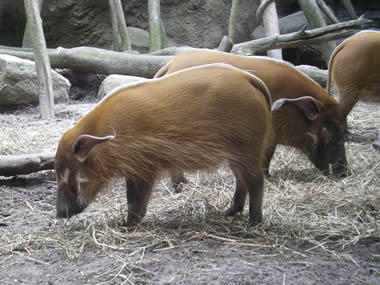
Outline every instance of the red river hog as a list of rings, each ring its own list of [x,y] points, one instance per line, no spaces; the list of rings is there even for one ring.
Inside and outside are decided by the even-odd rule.
[[[345,40],[340,44],[336,48],[332,54],[329,63],[328,91],[331,95],[331,87],[336,86],[338,93],[338,101],[340,113],[340,118],[346,127],[346,118],[359,99],[367,101],[380,102],[380,31],[362,31]]]
[[[213,168],[226,161],[236,177],[236,188],[231,206],[223,214],[232,215],[242,211],[248,193],[249,199],[249,220],[253,225],[262,221],[263,180],[262,165],[265,149],[271,129],[271,99],[268,89],[260,79],[249,73],[225,64],[212,64],[180,71],[159,79],[148,80],[120,87],[105,97],[71,129],[62,136],[58,146],[55,161],[55,167],[57,178],[57,218],[68,218],[83,211],[112,177],[127,177],[127,192],[128,214],[125,225],[130,226],[136,225],[145,215],[155,179],[165,170],[178,170],[182,171]]]
[[[273,106],[272,122],[274,138],[269,145],[264,166],[269,172],[269,165],[277,144],[295,147],[305,153],[318,169],[325,174],[329,174],[329,164],[332,164],[333,173],[338,176],[345,175],[347,167],[344,142],[344,133],[339,119],[338,104],[320,85],[299,71],[290,63],[265,57],[254,56],[250,57],[204,49],[193,51],[177,56],[164,66],[156,73],[155,79],[177,71],[197,65],[221,62],[226,63],[247,71],[259,77],[266,85],[271,93],[272,101],[277,103]],[[174,188],[180,191],[180,182],[186,182],[182,172],[171,173]]]

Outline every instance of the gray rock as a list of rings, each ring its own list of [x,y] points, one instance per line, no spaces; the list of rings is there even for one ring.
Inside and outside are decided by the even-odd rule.
[[[38,104],[39,100],[38,89],[38,80],[34,62],[29,60],[22,59],[12,56],[0,54],[0,106],[5,106],[25,104]],[[53,70],[52,71],[52,77],[54,97],[57,102],[68,99],[69,90],[71,85],[68,80]]]
[[[148,53],[149,51],[149,32],[143,29],[135,27],[128,27],[127,29],[129,38],[132,45],[132,49],[142,53]],[[177,46],[177,44],[173,41],[169,39],[168,40],[168,46],[170,47]]]
[[[143,80],[148,80],[145,78],[133,76],[118,75],[114,74],[105,78],[102,83],[99,89],[97,97],[99,100],[109,93],[114,89],[123,85]]]
[[[284,17],[280,18],[279,21],[280,34],[285,34],[298,31],[305,25],[308,25],[308,23],[303,11],[299,11],[299,12],[294,13]],[[252,39],[257,39],[265,37],[264,27],[261,25],[257,27],[256,27],[252,34]]]

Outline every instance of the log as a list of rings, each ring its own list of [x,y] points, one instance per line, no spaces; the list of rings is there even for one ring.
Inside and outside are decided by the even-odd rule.
[[[263,13],[263,23],[265,34],[267,37],[272,36],[276,36],[280,34],[278,18],[277,14],[276,5],[274,1],[272,1],[266,8]],[[278,59],[282,59],[282,50],[280,49],[273,49],[267,51],[267,55],[270,57]],[[261,0],[262,4],[263,3],[267,0]]]
[[[318,68],[314,66],[306,65],[299,65],[295,67],[297,68],[297,69],[305,74],[321,85],[324,88],[326,88],[328,79],[328,70],[323,70]]]
[[[29,24],[33,35],[32,39],[33,51],[35,59],[35,63],[39,85],[39,102],[41,119],[50,119],[54,118],[54,97],[53,93],[51,69],[49,57],[47,51],[45,39],[42,26],[42,21],[40,16],[39,3],[38,1],[24,0],[24,3],[27,21]]]
[[[152,52],[161,49],[161,29],[160,8],[160,0],[148,0],[148,6],[149,24],[150,46],[150,51]]]
[[[45,154],[36,154],[14,155],[0,155],[0,176],[12,176],[28,174],[39,171],[53,169],[54,165],[55,153],[47,153]]]
[[[187,52],[194,50],[195,48],[187,46],[182,46],[178,47],[170,47],[166,48],[153,52],[149,53],[149,55],[158,56],[174,56]]]
[[[372,21],[362,16],[356,20],[353,20],[330,25],[322,28],[318,28],[304,31],[304,30],[292,33],[270,37],[263,38],[233,45],[232,53],[247,55],[252,55],[258,52],[263,52],[270,49],[281,48],[292,48],[308,44],[309,45],[318,44],[327,41],[347,38],[358,31],[353,29],[364,24],[372,23]]]
[[[338,20],[333,12],[328,6],[325,2],[324,0],[317,0],[317,3],[320,8],[323,12],[330,20],[333,23],[339,23],[339,20]]]
[[[111,18],[113,34],[113,44],[114,50],[119,51],[131,51],[131,44],[128,35],[127,28],[123,11],[121,0],[109,0],[109,4],[110,8]]]
[[[77,48],[64,49],[66,48],[49,49],[48,54],[51,62],[51,66],[55,68],[67,68],[78,71],[105,74],[105,75],[116,74],[132,75],[141,77],[152,78],[157,71],[172,58],[168,56],[144,55],[113,51],[90,47],[75,47]],[[0,46],[0,53],[12,55],[27,59],[34,60],[33,54],[30,50],[21,48],[12,48]]]
[[[189,47],[173,47],[157,51],[151,54],[142,55],[119,52],[89,47],[78,47],[69,49],[62,48],[52,49],[48,49],[48,54],[51,62],[51,66],[55,68],[68,68],[79,71],[86,72],[99,73],[107,75],[114,74],[121,74],[152,78],[156,72],[172,58],[173,55],[193,50]],[[300,46],[306,44],[310,44],[319,43],[325,40],[346,38],[358,31],[351,29],[373,21],[360,17],[359,19],[332,25],[322,28],[271,37],[233,45],[232,52],[238,54],[252,55],[256,51],[266,51],[267,49]],[[0,53],[11,55],[26,59],[35,60],[31,49],[19,48],[0,46]]]
[[[230,13],[228,29],[228,36],[232,41],[233,43],[235,40],[236,20],[237,13],[239,5],[240,0],[232,0],[231,8]]]
[[[311,27],[312,28],[316,28],[323,27],[327,26],[320,9],[315,1],[316,0],[298,0],[298,2],[306,17]],[[324,59],[327,66],[329,61],[330,57],[336,46],[335,42],[324,42],[320,44],[320,48]]]

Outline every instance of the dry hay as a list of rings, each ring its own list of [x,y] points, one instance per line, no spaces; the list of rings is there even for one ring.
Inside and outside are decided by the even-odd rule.
[[[0,256],[20,251],[35,263],[45,263],[32,257],[33,251],[48,248],[60,249],[71,259],[77,259],[86,250],[97,250],[113,259],[115,266],[97,277],[112,276],[111,280],[118,278],[128,281],[134,270],[149,270],[141,266],[146,262],[145,255],[148,251],[164,251],[182,246],[191,241],[213,241],[236,248],[244,256],[259,258],[278,256],[294,253],[304,257],[310,254],[328,255],[337,258],[351,258],[343,249],[365,238],[380,238],[380,155],[370,145],[376,137],[380,119],[376,106],[361,103],[354,110],[349,120],[354,140],[347,143],[347,155],[351,173],[346,179],[322,176],[307,160],[304,156],[289,148],[279,147],[275,154],[271,170],[272,176],[267,179],[265,184],[264,223],[256,227],[247,226],[248,208],[240,216],[232,218],[222,217],[221,213],[230,203],[234,187],[234,178],[230,171],[223,167],[214,173],[199,172],[188,175],[190,182],[180,194],[173,193],[169,182],[166,178],[157,183],[150,202],[147,215],[139,226],[128,230],[119,226],[122,217],[127,215],[124,182],[117,180],[83,213],[67,221],[55,220],[55,205],[50,201],[41,201],[32,205],[26,200],[23,208],[18,208],[12,231],[0,232]],[[0,154],[34,152],[54,147],[63,131],[73,124],[79,113],[84,113],[88,106],[75,113],[62,106],[58,114],[60,118],[52,123],[37,121],[34,114],[27,115],[24,119],[29,125],[13,132],[9,129],[0,136]],[[53,192],[56,186],[53,181],[50,186]],[[19,120],[17,116],[12,116],[10,120]],[[0,262],[7,262],[5,257]]]

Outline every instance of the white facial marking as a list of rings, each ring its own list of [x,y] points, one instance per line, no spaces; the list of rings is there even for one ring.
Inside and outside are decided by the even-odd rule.
[[[81,175],[79,172],[76,178],[76,179],[79,184],[84,183],[90,182],[88,181],[90,180],[86,177],[85,176],[81,176]]]
[[[70,171],[69,169],[65,169],[62,176],[59,177],[60,182],[58,183],[61,184],[68,184]]]
[[[76,174],[76,178],[78,194],[77,198],[80,204],[83,204],[81,205],[87,204],[85,200],[82,195],[81,190],[81,184],[89,182],[89,179],[86,177],[84,175],[83,177],[79,171],[77,175]]]

